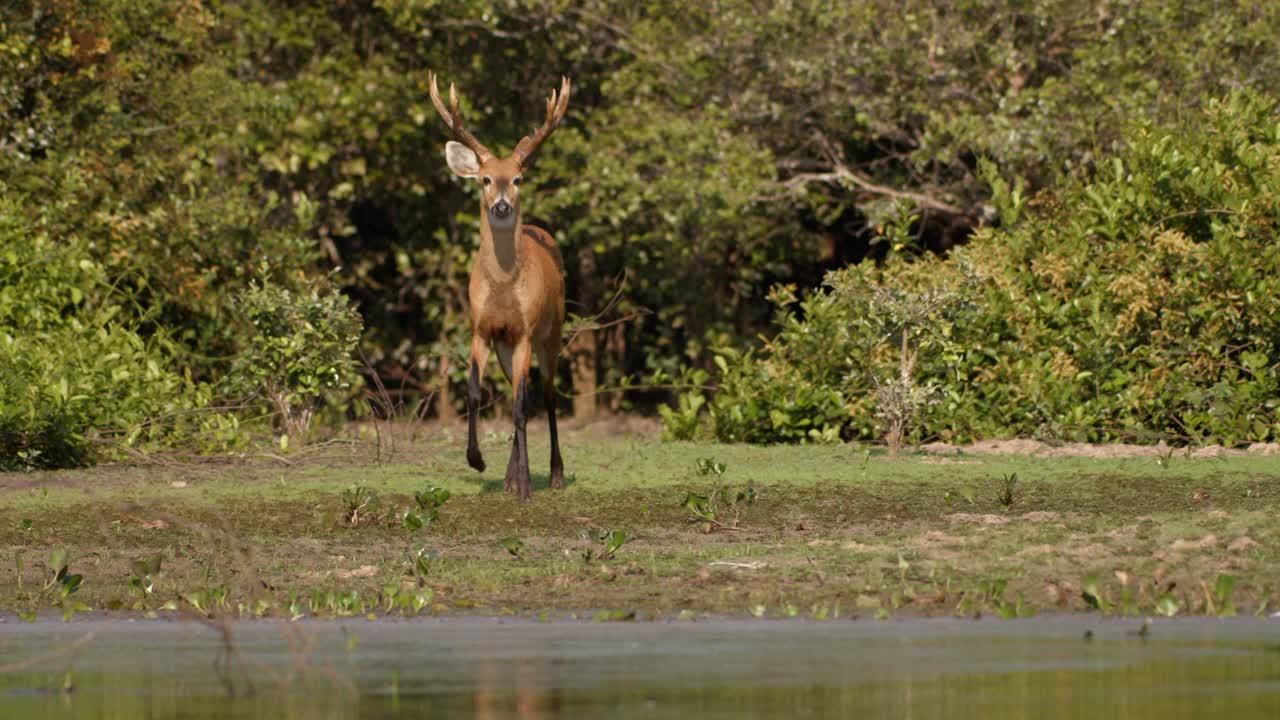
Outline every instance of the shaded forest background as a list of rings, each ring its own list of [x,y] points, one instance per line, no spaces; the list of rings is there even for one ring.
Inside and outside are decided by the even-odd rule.
[[[525,219],[553,230],[566,258],[574,341],[561,371],[576,414],[662,406],[669,435],[764,442],[1027,435],[1063,439],[1241,443],[1276,439],[1280,320],[1274,276],[1280,139],[1273,88],[1280,87],[1280,8],[1269,2],[1020,1],[708,2],[385,0],[310,3],[261,0],[17,0],[0,9],[0,467],[56,466],[90,461],[103,443],[136,447],[179,442],[209,449],[235,447],[255,425],[303,435],[313,413],[331,422],[390,410],[452,418],[462,407],[468,329],[465,287],[477,233],[477,198],[442,162],[446,134],[426,95],[428,69],[459,86],[470,127],[502,152],[539,122],[543,97],[566,74],[576,83],[568,117],[530,170]]]

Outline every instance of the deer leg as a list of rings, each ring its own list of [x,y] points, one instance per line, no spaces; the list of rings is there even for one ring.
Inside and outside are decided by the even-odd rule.
[[[513,415],[515,434],[515,443],[512,460],[514,465],[509,464],[508,473],[520,499],[527,500],[531,497],[531,482],[528,459],[528,450],[526,432],[528,405],[528,379],[531,357],[531,344],[527,337],[516,343],[513,354],[512,380],[514,391]]]
[[[517,479],[519,442],[513,433],[511,451],[505,475],[504,490],[510,493],[514,493],[518,492]],[[517,396],[514,402],[518,404],[519,400]]]
[[[489,351],[487,343],[478,335],[473,335],[470,356],[470,374],[467,401],[468,413],[468,436],[467,457],[469,465],[476,470],[483,472],[486,466],[479,448],[476,429],[478,410],[482,399],[480,384],[487,362]]]
[[[556,380],[557,361],[559,356],[559,339],[552,339],[539,348],[538,362],[542,370],[545,403],[547,412],[551,446],[551,465],[550,486],[554,489],[564,489],[564,469],[558,441],[556,410],[556,402],[557,398],[555,386]]]

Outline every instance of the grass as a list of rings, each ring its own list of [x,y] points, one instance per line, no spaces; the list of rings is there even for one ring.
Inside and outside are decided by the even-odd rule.
[[[458,427],[402,444],[391,462],[375,463],[365,445],[343,446],[326,456],[286,465],[274,460],[105,466],[84,471],[0,475],[0,610],[24,613],[44,609],[126,609],[262,615],[485,612],[600,617],[690,617],[704,612],[816,618],[995,613],[1008,617],[1076,610],[1136,614],[1267,612],[1278,600],[1271,583],[1280,555],[1280,460],[1266,457],[1195,459],[1178,456],[1114,458],[907,455],[894,459],[853,446],[756,447],[656,442],[644,437],[565,432],[566,491],[547,490],[545,431],[531,427],[534,501],[523,505],[501,491],[507,436],[490,432],[484,446],[491,468],[484,476],[467,469]],[[689,508],[689,495],[719,499],[714,523]],[[67,550],[61,581],[50,557],[58,547]],[[64,578],[82,576],[70,593]],[[417,496],[432,486],[449,492]]]

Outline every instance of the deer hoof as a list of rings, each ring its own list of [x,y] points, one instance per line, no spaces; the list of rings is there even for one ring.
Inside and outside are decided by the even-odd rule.
[[[467,452],[467,457],[469,465],[474,469],[481,472],[485,471],[486,465],[480,451],[478,448],[469,448]]]

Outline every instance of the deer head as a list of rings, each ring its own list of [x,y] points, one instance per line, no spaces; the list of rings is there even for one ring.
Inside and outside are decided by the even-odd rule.
[[[509,157],[498,158],[489,150],[466,128],[458,111],[458,100],[454,85],[450,84],[450,102],[448,108],[440,99],[435,72],[429,74],[430,94],[433,104],[456,138],[446,144],[446,158],[449,168],[460,177],[477,179],[482,185],[482,205],[490,225],[501,227],[514,225],[519,217],[519,191],[526,163],[542,143],[560,123],[566,113],[571,87],[569,79],[564,77],[559,92],[553,90],[546,104],[546,117],[541,127],[520,140]]]

